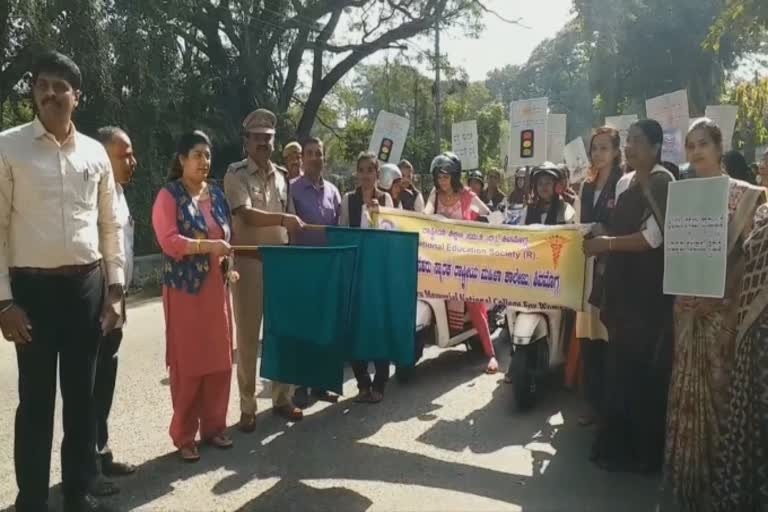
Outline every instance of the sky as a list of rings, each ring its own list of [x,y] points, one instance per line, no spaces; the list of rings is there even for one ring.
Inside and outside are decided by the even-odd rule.
[[[465,38],[460,30],[453,30],[441,43],[452,65],[463,67],[468,73],[471,80],[484,80],[489,70],[511,64],[524,64],[535,47],[545,39],[553,37],[572,17],[572,0],[485,0],[485,5],[494,10],[507,19],[520,19],[521,25],[512,25],[491,14],[484,15],[485,30],[479,39]]]

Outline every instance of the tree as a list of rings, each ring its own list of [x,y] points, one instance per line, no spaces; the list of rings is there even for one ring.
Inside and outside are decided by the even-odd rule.
[[[722,94],[726,71],[735,65],[736,53],[728,46],[715,53],[702,45],[712,24],[722,11],[722,0],[681,0],[674,2],[663,0],[575,0],[574,4],[585,39],[590,45],[590,80],[593,92],[600,95],[600,107],[602,116],[621,112],[623,106],[639,107],[648,98],[683,88],[688,89],[692,113],[703,113],[705,107]]]
[[[706,46],[718,51],[725,40],[729,38],[747,46],[759,45],[765,42],[765,35],[768,28],[768,3],[763,0],[727,0],[726,7],[712,26],[706,42]]]
[[[735,133],[736,147],[746,155],[751,155],[757,146],[768,143],[768,78],[761,78],[755,77],[755,80],[737,82],[728,92],[724,101],[729,104],[737,105],[739,109]]]
[[[573,22],[562,29],[555,37],[545,40],[536,47],[526,63],[521,66],[509,66],[489,72],[485,84],[497,98],[501,98],[506,108],[511,101],[538,97],[548,97],[551,111],[568,114],[568,131],[572,134],[579,134],[591,128],[593,124],[593,94],[590,86],[589,75],[590,68],[588,47],[577,23]]]
[[[485,84],[496,100],[508,105],[516,98],[518,81],[522,66],[514,65],[506,65],[506,66],[492,70],[487,75]]]
[[[432,29],[438,18],[446,25],[476,22],[481,7],[478,0],[271,0],[263,2],[251,0],[115,0],[124,13],[139,11],[142,17],[160,21],[165,31],[172,31],[183,43],[183,48],[195,64],[217,78],[211,85],[216,93],[217,107],[239,119],[243,113],[258,106],[274,109],[284,121],[291,103],[300,95],[304,110],[294,129],[301,137],[310,133],[325,98],[347,73],[366,58],[383,49],[401,47],[403,41]],[[304,94],[300,78],[304,71],[311,77]]]

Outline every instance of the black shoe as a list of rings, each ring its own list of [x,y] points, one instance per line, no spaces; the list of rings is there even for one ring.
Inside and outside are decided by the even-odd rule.
[[[337,403],[339,399],[338,395],[333,394],[325,390],[316,390],[312,389],[312,396],[315,400],[331,403]]]
[[[66,512],[113,512],[113,509],[101,503],[89,493],[75,498],[64,498],[63,511]]]
[[[13,509],[17,512],[48,512],[51,510],[50,506],[46,503],[34,503],[20,502],[18,498]]]
[[[137,470],[136,466],[129,464],[110,460],[108,461],[102,461],[102,473],[108,477],[119,477],[132,475]]]
[[[309,407],[309,402],[308,391],[306,387],[300,387],[296,389],[294,394],[293,401],[294,405],[302,409]]]
[[[106,497],[118,494],[120,491],[119,487],[113,482],[99,475],[94,478],[89,484],[88,491],[92,496],[99,497]]]

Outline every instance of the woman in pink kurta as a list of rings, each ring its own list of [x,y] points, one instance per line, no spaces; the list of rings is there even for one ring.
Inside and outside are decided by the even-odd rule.
[[[431,172],[433,176],[435,186],[428,199],[424,213],[430,215],[436,214],[449,219],[469,221],[477,221],[480,217],[489,215],[490,211],[474,192],[465,187],[461,182],[461,162],[454,153],[444,153],[434,158],[431,165]],[[486,307],[484,303],[478,302],[465,302],[454,300],[447,302],[449,325],[462,329],[464,324],[464,313],[465,307],[473,325],[477,332],[488,360],[486,373],[495,374],[498,370],[498,363],[491,337]]]
[[[195,440],[199,430],[201,439],[218,448],[229,448],[233,444],[225,434],[232,364],[232,325],[228,281],[228,257],[232,249],[228,242],[231,225],[228,206],[222,190],[205,182],[210,168],[211,143],[206,135],[196,130],[181,137],[170,177],[170,183],[160,191],[154,204],[152,217],[154,230],[164,256],[163,300],[166,324],[166,363],[169,368],[172,400],[174,411],[170,429],[170,435],[182,458],[190,462],[200,460]]]

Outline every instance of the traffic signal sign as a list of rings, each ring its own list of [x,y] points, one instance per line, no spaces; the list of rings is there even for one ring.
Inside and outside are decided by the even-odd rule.
[[[383,162],[389,162],[392,150],[393,144],[392,140],[388,138],[384,138],[381,144],[378,155],[378,159]]]
[[[534,155],[534,130],[529,129],[521,131],[520,140],[520,158],[532,158]]]

